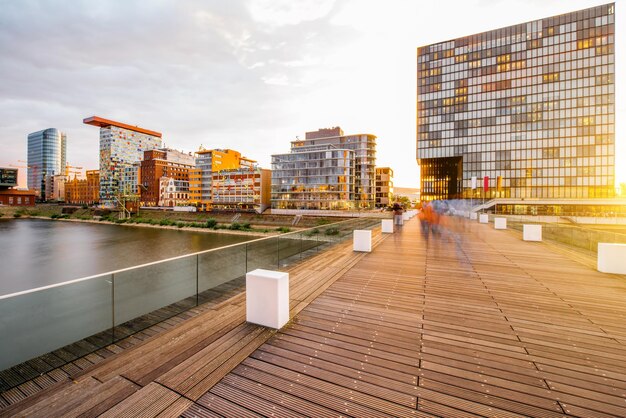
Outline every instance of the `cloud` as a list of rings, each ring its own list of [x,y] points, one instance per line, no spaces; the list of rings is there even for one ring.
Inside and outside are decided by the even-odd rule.
[[[393,167],[400,187],[416,185],[415,138],[415,47],[591,5],[589,0],[572,0],[565,11],[562,1],[546,0],[529,9],[524,1],[478,0],[441,2],[337,0],[109,0],[100,2],[89,0],[0,0],[0,166],[26,159],[26,134],[53,126],[68,133],[68,160],[74,165],[96,168],[98,164],[98,129],[81,124],[84,117],[97,115],[163,132],[166,145],[189,151],[197,150],[199,145],[236,149],[268,167],[271,153],[288,152],[289,141],[308,130],[339,125],[348,133],[366,132],[378,135],[378,162]]]
[[[347,37],[341,28],[329,23],[327,18],[334,2],[325,2],[317,9],[313,1],[294,6],[287,2],[159,1],[121,1],[93,2],[29,1],[25,2],[3,2],[0,17],[0,80],[0,146],[8,150],[0,160],[0,164],[22,159],[23,148],[11,147],[9,141],[24,141],[29,132],[53,126],[68,132],[68,160],[74,161],[73,154],[88,147],[93,156],[80,165],[97,165],[97,130],[80,124],[83,118],[95,114],[161,131],[168,145],[194,150],[202,143],[207,146],[240,148],[252,158],[261,159],[260,150],[255,150],[256,136],[261,133],[277,131],[266,126],[294,119],[294,108],[289,106],[295,96],[305,95],[302,85],[321,83],[323,78],[312,78],[309,74],[314,66],[323,61],[324,52],[336,37]],[[287,147],[290,137],[264,138]]]

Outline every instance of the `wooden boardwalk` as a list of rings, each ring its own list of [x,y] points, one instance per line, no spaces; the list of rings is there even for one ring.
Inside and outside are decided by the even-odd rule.
[[[408,222],[399,233],[379,237],[372,254],[353,254],[348,243],[290,269],[292,321],[278,332],[245,323],[245,296],[238,295],[205,312],[79,373],[72,382],[59,383],[1,411],[0,416],[123,416],[127,417],[302,416],[412,416],[470,417],[475,416],[563,416],[609,417],[626,416],[626,277],[599,273],[542,243],[523,242],[515,231],[494,231],[491,226],[465,222],[455,223],[440,235],[423,238],[416,220]]]

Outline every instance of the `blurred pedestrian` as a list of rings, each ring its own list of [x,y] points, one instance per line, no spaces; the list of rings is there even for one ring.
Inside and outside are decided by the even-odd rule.
[[[403,209],[401,205],[397,202],[393,204],[394,220],[394,224],[400,226],[404,225],[403,224]]]

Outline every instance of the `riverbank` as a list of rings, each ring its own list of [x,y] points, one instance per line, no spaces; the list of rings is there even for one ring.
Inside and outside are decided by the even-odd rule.
[[[211,232],[240,235],[268,236],[310,228],[318,227],[344,220],[343,218],[332,217],[308,216],[296,219],[292,216],[286,215],[269,215],[249,213],[200,213],[178,212],[159,210],[141,210],[128,219],[118,219],[118,213],[95,208],[63,206],[59,204],[39,204],[34,207],[0,207],[0,218],[30,218],[125,225],[170,229],[179,229],[200,232]]]
[[[264,229],[258,230],[252,228],[246,229],[214,229],[205,227],[193,226],[163,225],[157,224],[130,222],[125,222],[121,223],[105,220],[66,218],[61,217],[53,218],[41,216],[24,216],[18,218],[31,219],[38,219],[52,221],[58,221],[95,224],[147,228],[173,230],[179,230],[191,232],[211,233],[237,235],[242,235],[263,237],[275,235],[291,231],[281,231]]]

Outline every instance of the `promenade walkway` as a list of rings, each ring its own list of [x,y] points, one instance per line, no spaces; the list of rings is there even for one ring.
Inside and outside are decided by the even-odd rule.
[[[417,220],[412,220],[394,235],[376,236],[377,242],[372,254],[355,254],[348,243],[290,269],[292,321],[278,332],[245,323],[244,295],[236,296],[216,307],[76,375],[73,380],[56,385],[1,411],[0,416],[122,416],[128,417],[299,416],[440,416],[451,417],[478,416],[570,416],[603,417],[626,416],[626,277],[599,273],[542,243],[523,242],[515,231],[493,231],[492,226],[460,221],[452,224],[438,236],[422,237]]]

